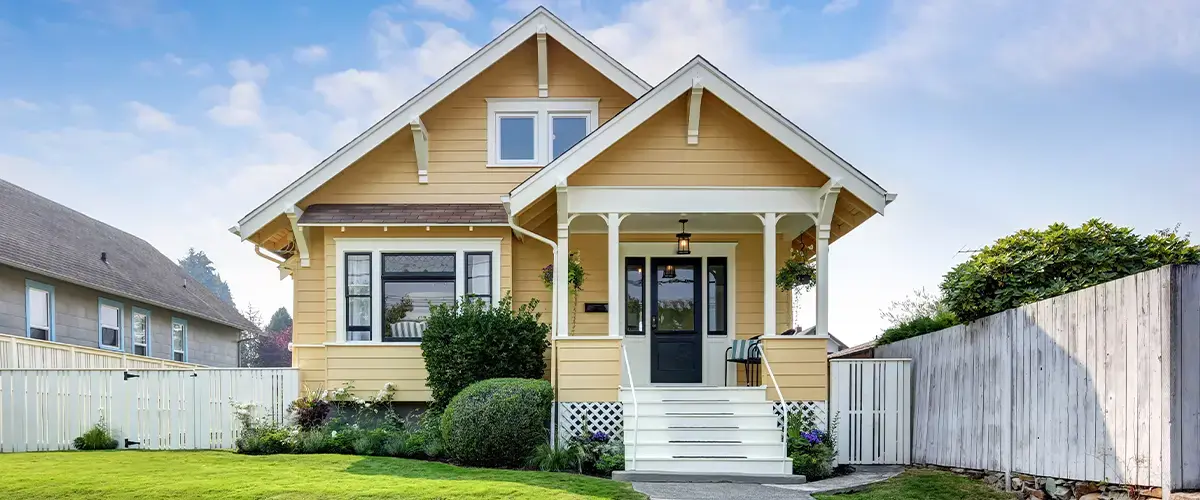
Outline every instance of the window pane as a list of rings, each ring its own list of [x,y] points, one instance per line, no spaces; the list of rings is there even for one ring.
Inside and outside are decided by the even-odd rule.
[[[414,274],[418,275],[437,274],[446,274],[453,277],[455,270],[455,254],[387,254],[382,256],[383,264],[383,272],[390,275],[401,274]]]
[[[370,320],[371,310],[371,297],[351,297],[347,299],[348,314],[347,317],[347,327],[365,327],[369,330],[371,324]]]
[[[104,346],[116,347],[119,345],[120,337],[119,330],[107,327],[102,327],[101,332],[101,341]]]
[[[644,259],[626,259],[626,289],[625,312],[625,326],[627,334],[644,334]]]
[[[105,305],[101,307],[101,324],[106,327],[119,328],[119,310],[114,307]]]
[[[470,296],[490,296],[491,292],[491,274],[492,266],[490,253],[466,254],[466,294]]]
[[[348,295],[370,295],[371,278],[370,267],[371,255],[346,255],[347,266],[346,275],[346,291]]]
[[[727,267],[725,258],[708,258],[708,326],[710,334],[727,334]]]
[[[135,312],[132,316],[132,323],[133,341],[135,345],[145,345],[147,339],[148,319],[145,314]]]
[[[499,124],[499,160],[535,160],[535,118],[531,116],[522,116],[520,117],[502,117],[498,120]]]
[[[428,316],[431,306],[438,304],[451,304],[455,298],[455,285],[453,281],[431,281],[429,282],[388,282],[384,284],[384,341],[394,341],[409,338],[420,338],[424,319]]]
[[[176,351],[178,352],[173,353],[173,360],[181,362],[185,361],[184,357],[184,353],[182,352]]]
[[[143,356],[147,355],[147,347],[144,345],[135,345],[134,348],[134,354]]]
[[[587,117],[581,116],[562,116],[552,118],[552,157],[556,158],[582,139],[587,133]]]
[[[34,339],[43,340],[49,340],[49,330],[45,328],[30,327],[29,337]]]
[[[174,351],[180,352],[184,351],[186,331],[186,327],[183,323],[177,322],[172,322],[172,346]]]
[[[657,301],[656,305],[658,318],[657,331],[672,331],[695,332],[699,327],[696,323],[696,311],[697,291],[695,287],[698,271],[694,264],[682,264],[674,265],[675,277],[666,277],[666,264],[657,264],[655,271],[657,275]]]
[[[49,293],[45,290],[30,288],[28,289],[29,311],[29,326],[47,330],[49,326]]]

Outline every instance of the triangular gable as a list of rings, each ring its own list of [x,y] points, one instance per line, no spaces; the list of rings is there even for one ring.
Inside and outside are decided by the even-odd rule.
[[[235,232],[244,239],[250,236],[308,195],[397,133],[408,127],[412,121],[460,88],[528,39],[536,35],[540,30],[595,68],[607,78],[636,98],[646,93],[650,86],[543,7],[538,8],[371,127],[240,220]]]
[[[836,183],[841,185],[863,201],[869,207],[882,214],[885,208],[895,197],[791,122],[757,98],[701,57],[697,56],[637,101],[510,192],[511,211],[518,213],[546,192],[563,182],[571,175],[694,86],[702,87],[706,92],[711,92],[792,151],[806,160]]]

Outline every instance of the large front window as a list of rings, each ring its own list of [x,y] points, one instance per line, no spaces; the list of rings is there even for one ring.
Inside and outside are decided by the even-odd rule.
[[[349,342],[419,342],[432,309],[437,305],[452,304],[462,296],[494,305],[498,293],[496,279],[500,239],[492,239],[418,240],[393,239],[365,240],[346,240],[338,243],[338,252],[342,256],[339,274],[340,339]]]

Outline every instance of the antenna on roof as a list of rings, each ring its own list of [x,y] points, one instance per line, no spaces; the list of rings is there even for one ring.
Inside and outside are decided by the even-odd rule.
[[[107,257],[107,253],[105,252],[101,252],[100,259],[103,263],[108,264]]]

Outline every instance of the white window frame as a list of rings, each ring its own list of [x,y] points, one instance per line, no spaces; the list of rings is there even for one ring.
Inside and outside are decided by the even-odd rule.
[[[101,297],[98,300],[98,344],[99,348],[118,351],[123,351],[124,332],[124,306],[122,303]],[[117,330],[117,346],[112,346],[103,343],[103,330],[106,326]],[[104,323],[103,312],[106,307],[117,310],[117,321],[116,325],[107,325]]]
[[[32,339],[31,328],[36,328],[48,330],[46,341],[55,341],[55,292],[53,286],[32,280],[26,279],[26,315],[25,336]],[[41,292],[46,294],[47,312],[46,310],[47,324],[44,326],[34,325],[32,319],[33,313],[31,295],[33,291]]]
[[[335,238],[336,268],[336,340],[333,344],[364,345],[419,345],[419,342],[404,343],[396,342],[383,342],[381,321],[377,318],[382,317],[382,254],[403,253],[451,253],[455,255],[455,300],[465,296],[466,274],[463,266],[466,253],[488,252],[492,253],[491,305],[497,305],[500,299],[500,284],[501,238]],[[371,255],[371,287],[372,291],[371,304],[371,341],[350,341],[346,340],[345,257],[346,253],[367,253]]]
[[[487,103],[488,110],[487,129],[488,167],[541,167],[552,161],[551,116],[587,116],[587,135],[598,127],[598,98],[488,98]],[[534,147],[535,157],[532,161],[520,160],[503,160],[499,159],[500,118],[514,116],[534,116]]]
[[[142,356],[152,357],[151,347],[152,325],[151,327],[152,317],[151,311],[135,306],[132,310],[130,318],[130,328],[132,348],[131,352],[136,355],[137,346],[141,346],[145,348],[145,354]],[[138,314],[145,316],[145,342],[139,345],[136,335],[136,326],[135,318]]]
[[[171,359],[175,361],[188,362],[188,343],[189,327],[188,320],[183,318],[173,317],[171,319],[170,339],[171,345]],[[174,334],[176,324],[182,325],[182,337],[183,351],[175,350]],[[182,354],[182,360],[175,359],[175,354]]]

